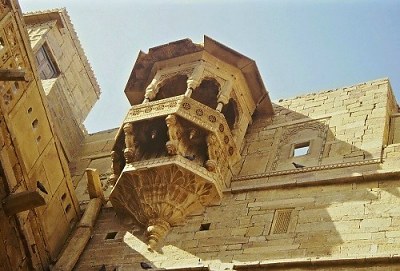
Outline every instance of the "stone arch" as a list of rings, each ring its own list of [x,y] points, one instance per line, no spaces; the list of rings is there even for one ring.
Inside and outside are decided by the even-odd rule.
[[[166,79],[162,82],[161,83],[156,96],[154,100],[159,100],[184,94],[187,88],[187,83],[186,83],[188,78],[187,75],[179,74],[172,77]]]
[[[237,123],[239,115],[237,103],[233,98],[230,98],[228,103],[227,104],[223,106],[221,113],[224,115],[228,125],[231,131],[235,128],[235,124]]]

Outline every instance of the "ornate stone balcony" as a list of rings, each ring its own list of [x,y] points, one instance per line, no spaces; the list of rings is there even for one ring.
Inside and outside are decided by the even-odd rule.
[[[227,187],[230,179],[230,169],[240,156],[228,125],[223,114],[184,95],[158,100],[133,106],[129,111],[117,136],[115,145],[112,152],[113,166],[113,174],[110,181],[115,185],[110,197],[112,203],[117,212],[125,218],[132,218],[147,228],[149,240],[149,247],[153,249],[166,234],[171,226],[182,224],[186,216],[201,213],[206,206],[218,203],[222,196],[222,190]]]
[[[201,214],[205,207],[220,202],[224,188],[230,187],[233,166],[240,158],[239,150],[242,145],[247,128],[251,122],[253,113],[272,116],[273,110],[269,97],[254,61],[205,36],[203,43],[197,44],[188,39],[177,41],[149,49],[148,53],[140,52],[133,68],[125,89],[125,93],[132,107],[129,111],[117,136],[112,153],[112,168],[113,172],[110,181],[114,186],[109,198],[117,212],[122,218],[135,221],[147,228],[150,248],[154,249],[167,233],[170,227],[183,223],[188,215]]]

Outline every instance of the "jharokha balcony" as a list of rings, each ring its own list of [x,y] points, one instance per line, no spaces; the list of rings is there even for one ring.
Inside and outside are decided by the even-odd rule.
[[[149,54],[140,53],[127,84],[125,92],[132,106],[127,115],[117,135],[112,154],[112,174],[110,178],[113,189],[110,195],[110,200],[118,215],[123,221],[137,223],[147,228],[149,249],[156,249],[171,227],[183,224],[188,215],[201,214],[206,206],[220,203],[224,189],[229,188],[233,167],[240,158],[239,152],[248,126],[256,109],[262,114],[273,115],[271,103],[254,62],[205,36],[204,44],[196,44],[187,39],[149,49]]]
[[[148,226],[150,247],[153,247],[161,239],[171,226],[182,224],[187,215],[202,212],[205,206],[218,203],[222,196],[222,191],[226,186],[229,176],[230,169],[239,158],[239,154],[228,125],[223,114],[183,95],[178,96],[134,106],[130,109],[118,134],[112,155],[113,163],[113,182],[117,181],[110,197],[113,205],[119,212],[134,218],[141,224]]]

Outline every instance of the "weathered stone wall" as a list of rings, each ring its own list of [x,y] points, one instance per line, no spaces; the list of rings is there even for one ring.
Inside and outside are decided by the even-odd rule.
[[[37,67],[29,46],[29,40],[22,22],[22,15],[16,1],[10,1],[9,4],[0,3],[0,33],[2,44],[0,51],[1,69],[22,69],[26,74],[26,81],[0,80],[1,97],[0,104],[1,113],[0,124],[1,129],[0,138],[0,160],[1,170],[0,175],[2,183],[0,187],[0,219],[1,223],[0,232],[0,270],[47,270],[51,261],[55,260],[74,224],[78,219],[80,211],[62,149],[52,127],[51,120],[45,95],[36,71]],[[4,212],[3,203],[9,196],[24,192],[37,190],[37,181],[41,181],[48,193],[39,192],[46,204],[38,208],[29,208],[25,211],[8,214]]]
[[[395,255],[400,248],[399,213],[400,196],[399,191],[400,179],[387,181],[376,180],[368,182],[285,189],[276,189],[261,191],[252,191],[236,194],[226,194],[221,205],[208,208],[203,216],[192,216],[186,225],[173,228],[167,237],[166,245],[160,253],[148,252],[141,229],[121,226],[112,209],[104,209],[96,225],[95,233],[78,265],[76,270],[97,270],[91,267],[102,265],[115,266],[138,267],[141,261],[152,262],[159,267],[197,266],[199,261],[204,264],[210,264],[213,270],[224,270],[230,263],[241,264],[248,262],[271,261],[279,259],[302,259],[324,257],[333,259],[344,258],[359,258]],[[291,214],[287,233],[273,234],[272,227],[277,211],[282,209],[291,210]],[[109,232],[118,232],[113,240],[105,240]],[[211,223],[209,230],[200,231],[201,224]]]
[[[398,111],[388,81],[384,79],[345,88],[283,100],[275,105],[276,116],[268,119],[256,118],[248,130],[242,152],[242,159],[238,164],[231,188],[224,193],[224,197],[220,205],[208,207],[203,215],[190,217],[185,225],[172,228],[160,252],[148,252],[145,242],[144,230],[136,226],[123,226],[116,218],[113,209],[103,209],[95,228],[95,233],[75,270],[96,270],[103,264],[114,267],[119,266],[135,270],[140,268],[139,262],[152,262],[156,267],[170,268],[174,267],[210,265],[210,270],[231,270],[234,265],[241,266],[246,264],[324,259],[333,263],[318,268],[322,270],[344,270],[357,266],[356,262],[346,267],[338,266],[346,260],[380,257],[387,263],[392,262],[400,247],[400,208],[400,174],[398,163],[400,156],[400,145],[390,140],[390,134],[396,133],[390,120]],[[293,147],[305,141],[310,141],[309,154],[293,157]],[[376,270],[376,263],[364,264],[366,270]],[[305,168],[295,168],[291,162],[302,164]],[[395,270],[400,267],[386,266],[384,270]],[[116,233],[115,238],[109,238],[111,233]]]
[[[248,131],[246,137],[247,143],[242,153],[242,165],[239,170],[239,176],[277,171],[281,171],[293,169],[292,162],[297,162],[306,166],[311,167],[341,163],[373,161],[375,159],[380,159],[382,146],[387,142],[387,131],[390,115],[386,110],[391,110],[388,99],[389,85],[387,80],[378,80],[346,88],[315,94],[310,94],[293,99],[283,100],[275,105],[276,117],[269,119],[256,119]],[[310,154],[300,157],[291,157],[290,151],[293,145],[311,139]]]
[[[93,168],[98,169],[103,188],[107,196],[110,192],[112,188],[108,183],[108,178],[111,174],[111,159],[110,154],[114,143],[114,139],[119,129],[117,128],[87,135],[83,143],[78,156],[70,165],[71,173],[77,196],[80,202],[84,204],[89,200],[89,195],[87,189],[87,178],[85,174],[85,168]]]

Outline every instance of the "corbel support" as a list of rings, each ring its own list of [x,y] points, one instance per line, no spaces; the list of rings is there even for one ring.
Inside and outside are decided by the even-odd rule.
[[[21,212],[41,206],[46,204],[44,198],[36,191],[24,191],[14,194],[10,195],[4,200],[2,205],[4,210],[6,214],[10,216],[15,214]]]
[[[29,81],[28,78],[28,77],[25,71],[18,69],[0,69],[0,81]]]

